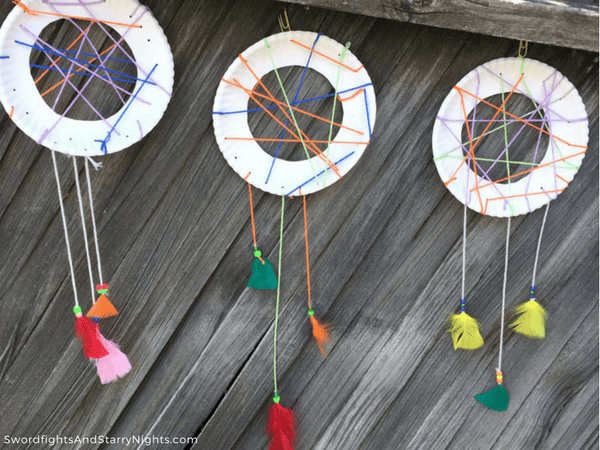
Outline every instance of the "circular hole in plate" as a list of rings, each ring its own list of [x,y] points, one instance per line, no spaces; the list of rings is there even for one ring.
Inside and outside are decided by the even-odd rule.
[[[275,116],[279,122],[285,125],[298,136],[297,130],[290,113],[275,72],[271,71],[264,76],[261,81],[269,92],[280,102],[285,113],[278,107],[276,103],[263,97],[269,95],[261,85],[257,84],[254,89],[255,102],[251,97],[248,102],[248,109],[259,109],[259,112],[248,112],[248,122],[250,130],[254,138],[270,140],[257,143],[270,155],[289,161],[307,160],[306,153],[301,142],[288,131],[282,136],[284,129],[281,125],[262,109],[259,103]],[[296,97],[304,71],[304,67],[292,66],[278,69],[285,91],[290,102],[307,100],[329,95],[329,97],[291,105],[311,114],[318,116],[326,120],[320,120],[294,109],[294,115],[299,127],[310,140],[325,142],[313,144],[322,152],[326,154],[333,106],[333,96],[335,89],[324,76],[309,68],[306,72],[299,93]],[[336,104],[334,122],[341,125],[343,118],[343,110],[342,103],[338,100]],[[334,125],[332,135],[332,141],[340,129]],[[310,158],[315,157],[314,153],[307,147]],[[282,140],[292,140],[297,142],[279,141]]]
[[[43,29],[35,48],[31,49],[30,58],[30,71],[37,88],[47,105],[60,115],[64,114],[69,118],[77,120],[100,120],[99,114],[103,117],[109,117],[118,112],[133,93],[136,84],[137,72],[136,66],[123,51],[133,56],[131,49],[118,33],[108,25],[103,25],[110,36],[96,24],[81,20],[74,20],[75,26],[63,18],[50,24]],[[81,35],[89,28],[86,38]]]
[[[468,115],[469,124],[478,167],[477,173],[480,177],[487,171],[487,177],[493,181],[505,179],[510,175],[510,179],[498,182],[503,184],[513,183],[527,176],[532,172],[516,175],[537,166],[543,159],[549,144],[548,135],[527,125],[515,118],[500,112],[494,117],[509,93],[505,93],[504,98],[499,94],[484,99],[498,108],[494,108],[482,102],[478,103],[476,108]],[[545,129],[545,112],[542,108],[538,109],[531,99],[521,94],[513,93],[506,103],[504,110],[534,126]],[[461,135],[463,146],[463,156],[466,156],[470,148],[469,134],[467,127],[463,124]],[[507,152],[502,153],[506,146],[506,142],[510,143]],[[479,143],[478,139],[485,130],[489,127]],[[495,120],[489,125],[491,119]],[[471,162],[471,171],[473,166]]]

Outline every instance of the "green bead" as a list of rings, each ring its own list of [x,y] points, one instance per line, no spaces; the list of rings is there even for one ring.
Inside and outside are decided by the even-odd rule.
[[[280,401],[280,396],[276,395],[278,396],[273,397],[274,404],[275,403],[279,403]]]
[[[260,258],[262,254],[261,251],[257,250],[254,251],[254,256],[258,258]]]
[[[73,308],[73,312],[76,314],[81,313],[82,311],[81,307],[80,306],[76,306]]]
[[[308,315],[311,316],[315,315],[314,314],[314,310],[310,309],[308,311]]]

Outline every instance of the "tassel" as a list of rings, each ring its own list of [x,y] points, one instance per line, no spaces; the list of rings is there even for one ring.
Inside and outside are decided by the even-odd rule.
[[[269,408],[268,415],[268,420],[266,428],[266,433],[270,436],[271,440],[269,446],[269,450],[293,450],[295,439],[295,420],[293,410],[285,408],[278,403],[280,398],[278,395],[273,399],[275,403]]]
[[[324,348],[324,347],[330,340],[329,332],[330,324],[323,324],[318,321],[314,316],[314,310],[310,309],[308,312],[309,316],[312,326],[313,336],[317,342],[320,350],[324,357],[328,357]]]
[[[531,338],[537,338],[541,339],[545,337],[545,323],[547,316],[545,309],[535,300],[535,288],[531,287],[530,294],[531,300],[518,306],[515,310],[515,314],[521,315],[509,326],[512,328],[518,333]]]
[[[449,327],[448,332],[451,333],[454,349],[474,350],[480,348],[484,343],[483,339],[479,331],[479,324],[476,319],[473,318],[464,312],[457,314],[451,314],[449,321]]]
[[[249,287],[259,290],[272,290],[277,289],[278,281],[273,269],[272,264],[265,258],[261,258],[261,252],[255,249],[254,254],[255,258],[252,265],[252,273],[247,285]]]
[[[91,308],[86,315],[86,317],[91,318],[95,317],[100,318],[105,318],[115,316],[119,314],[116,309],[109,300],[103,293],[97,300]]]
[[[75,314],[80,316],[76,320],[75,331],[76,335],[82,342],[85,357],[96,359],[101,358],[108,355],[109,353],[101,341],[98,337],[99,332],[97,323],[90,319],[81,315],[81,308],[77,305],[74,309]]]
[[[501,371],[497,371],[496,374],[498,385],[494,388],[484,393],[475,395],[475,399],[477,400],[485,406],[492,410],[500,412],[507,410],[509,403],[509,392],[502,386],[503,376]]]
[[[108,352],[108,355],[94,361],[102,384],[106,384],[116,380],[125,375],[131,370],[131,365],[125,354],[119,350],[118,346],[113,342],[106,339],[98,330],[98,338],[102,343]]]

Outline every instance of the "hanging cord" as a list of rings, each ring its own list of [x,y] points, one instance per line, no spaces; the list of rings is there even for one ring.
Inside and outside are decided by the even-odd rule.
[[[91,181],[88,162],[91,160],[93,164],[93,160],[91,158],[85,158],[85,169],[89,200],[90,209],[90,213],[92,221],[94,241],[96,254],[97,258],[97,265],[99,277],[99,283],[104,285],[103,280],[101,261],[98,238],[97,227],[95,219],[93,198],[91,185]],[[96,171],[98,167],[94,165]],[[101,164],[98,166],[101,167]]]
[[[274,351],[273,360],[274,368],[273,366],[274,384],[274,402],[279,403],[279,395],[277,385],[277,336],[279,313],[280,291],[281,282],[282,248],[283,237],[284,217],[284,213],[285,197],[283,191],[282,192],[281,215],[279,248],[278,271],[278,280],[276,300],[275,318],[274,327]]]
[[[261,257],[257,247],[256,233],[254,217],[254,211],[253,213],[254,208],[253,201],[251,185],[252,184],[248,183],[249,198],[250,208],[251,220],[253,240],[254,253],[256,257],[260,260],[263,265],[265,265],[264,261]]]
[[[505,266],[504,273],[502,294],[501,319],[500,339],[499,350],[499,358],[497,371],[497,379],[499,374],[501,380],[502,376],[502,369],[501,371],[502,363],[503,335],[504,327],[504,317],[507,280],[508,269],[509,249],[510,227],[511,222],[511,218],[509,215],[507,223],[507,227],[505,247]]]
[[[92,303],[95,303],[95,292],[93,278],[93,274],[90,254],[89,249],[89,245],[87,235],[87,229],[85,223],[85,217],[83,205],[83,201],[81,191],[78,171],[77,164],[75,155],[72,158],[75,177],[77,194],[78,195],[79,207],[81,219],[82,229],[84,237],[84,241],[89,274],[91,290],[92,299]]]
[[[463,232],[462,255],[462,280],[461,299],[461,303],[465,304],[464,303],[465,297],[465,290],[466,268],[466,239],[467,217],[467,207],[465,202],[463,210]]]
[[[75,275],[73,262],[69,240],[68,230],[67,223],[60,182],[56,160],[55,151],[51,151],[58,194],[59,201],[62,220],[69,264],[72,284],[74,297],[75,307],[78,308],[79,304],[75,279]]]
[[[303,200],[304,226],[305,236],[306,258],[307,281],[308,299],[308,314],[311,315],[315,313],[312,308],[311,299],[311,287],[310,276],[309,255],[308,238],[307,221],[306,198],[303,194],[302,198]]]
[[[543,232],[547,218],[550,203],[548,203],[544,214],[538,242],[535,259],[532,278],[532,284],[531,286],[532,290],[535,290],[535,281],[538,262],[540,249],[541,245]]]

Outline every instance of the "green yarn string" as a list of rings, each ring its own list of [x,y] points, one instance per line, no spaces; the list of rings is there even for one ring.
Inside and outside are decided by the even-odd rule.
[[[332,139],[333,126],[335,114],[338,92],[339,83],[341,74],[342,65],[340,64],[338,70],[333,100],[333,104],[332,113],[329,132],[327,148],[326,153],[326,160],[329,161],[329,154],[330,146]],[[340,63],[343,63],[346,54],[351,44],[352,43],[348,42],[345,47],[342,51],[340,57]],[[326,188],[326,183],[327,169],[324,173],[324,178],[323,187]]]
[[[289,110],[292,119],[296,128],[304,150],[308,160],[315,179],[317,178],[317,174],[312,164],[312,162],[301,131],[299,127],[292,108],[276,66],[274,60],[270,51],[270,47],[266,38],[262,39],[265,44],[271,62],[282,92]]]
[[[276,393],[276,398],[279,398],[277,384],[277,334],[278,328],[279,306],[280,298],[281,272],[282,250],[284,220],[284,213],[285,197],[282,190],[282,195],[280,233],[279,249],[278,272],[278,280],[276,300],[275,318],[274,327],[274,350],[273,359],[274,391]]]
[[[504,126],[503,128],[504,132],[505,144],[506,167],[508,179],[508,183],[509,193],[511,193],[510,167],[509,150],[509,144],[507,130],[507,121],[506,110],[503,105],[502,109]],[[503,79],[502,75],[500,75],[502,98],[502,104],[504,105],[505,99],[504,86]],[[509,199],[508,204],[512,214],[514,215],[514,208],[512,204]]]

